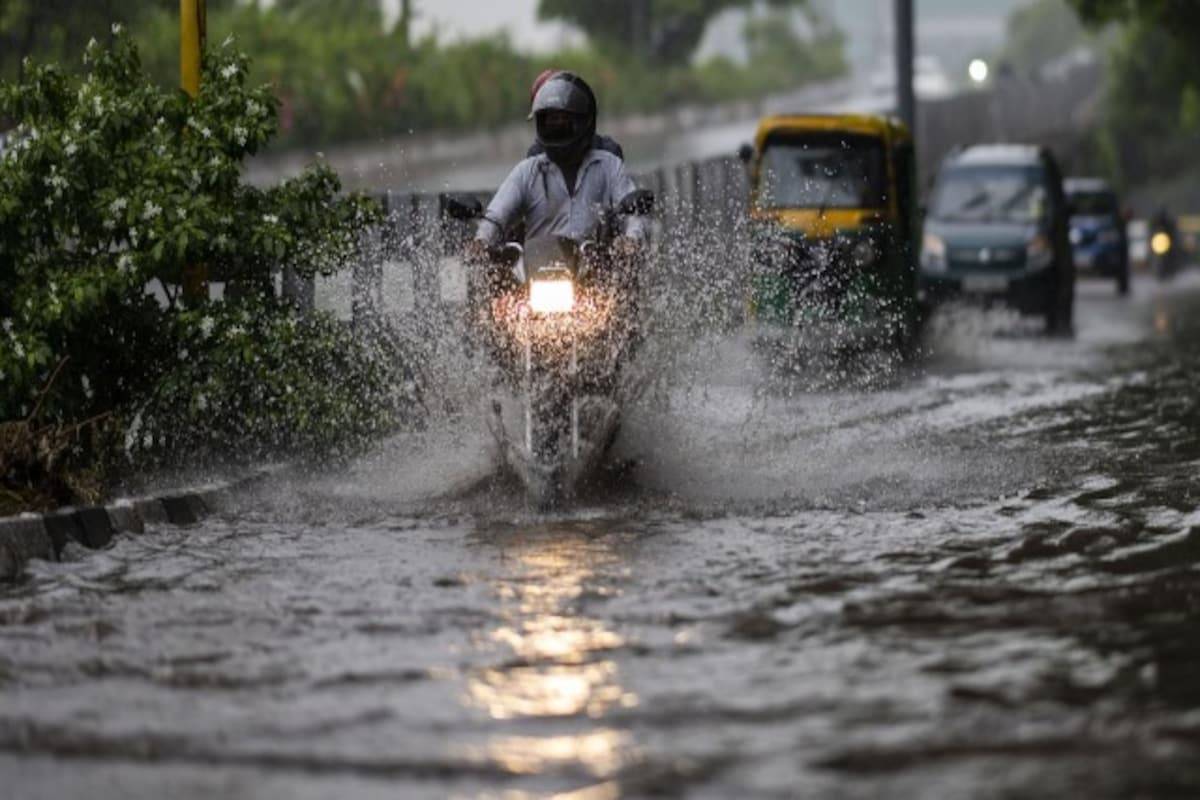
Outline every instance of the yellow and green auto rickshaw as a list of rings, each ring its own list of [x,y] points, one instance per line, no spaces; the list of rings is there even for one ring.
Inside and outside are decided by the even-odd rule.
[[[762,325],[798,329],[822,328],[821,336],[828,338],[828,322],[835,322],[838,339],[867,339],[876,344],[905,344],[913,337],[919,316],[916,269],[919,217],[915,155],[911,134],[903,124],[885,117],[858,114],[773,116],[761,120],[754,145],[743,147],[742,158],[748,162],[750,183],[750,216],[755,231],[754,268],[750,301],[750,315]]]

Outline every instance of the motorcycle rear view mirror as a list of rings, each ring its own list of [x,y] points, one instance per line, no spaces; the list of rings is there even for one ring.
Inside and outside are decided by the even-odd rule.
[[[654,193],[646,189],[639,189],[632,192],[620,201],[619,208],[621,213],[627,215],[648,215],[653,212],[656,201]]]
[[[449,195],[444,197],[443,210],[446,215],[453,219],[465,221],[479,219],[483,214],[482,204],[478,198],[470,196],[461,196]]]

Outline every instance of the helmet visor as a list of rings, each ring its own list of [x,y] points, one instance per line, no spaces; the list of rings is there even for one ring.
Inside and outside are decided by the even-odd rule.
[[[537,138],[546,146],[565,145],[573,143],[579,139],[586,133],[587,125],[587,118],[582,115],[555,110],[539,111],[536,115]]]

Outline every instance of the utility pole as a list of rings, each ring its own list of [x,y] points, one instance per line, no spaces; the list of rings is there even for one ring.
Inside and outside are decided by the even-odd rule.
[[[399,29],[406,46],[410,46],[412,41],[411,34],[411,28],[413,16],[412,0],[401,0],[401,5],[399,23]]]
[[[180,72],[182,89],[194,100],[198,97],[201,85],[202,59],[206,36],[206,0],[180,0]],[[185,301],[199,304],[208,299],[207,269],[202,265],[189,264],[183,266],[182,279],[183,294]]]
[[[895,34],[897,110],[900,118],[909,128],[915,140],[916,136],[917,110],[914,86],[914,64],[915,42],[914,0],[894,0],[895,22]]]

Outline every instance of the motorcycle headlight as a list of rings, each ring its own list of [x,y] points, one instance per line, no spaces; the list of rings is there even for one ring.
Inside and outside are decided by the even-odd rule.
[[[545,279],[535,279],[531,282],[530,291],[530,307],[535,313],[548,314],[567,313],[574,309],[575,302],[573,281],[565,278]]]
[[[1043,269],[1053,264],[1054,254],[1050,242],[1044,235],[1039,234],[1030,241],[1026,248],[1027,265],[1031,269]]]
[[[1172,244],[1171,236],[1165,232],[1160,231],[1151,238],[1151,248],[1155,255],[1162,256],[1166,254],[1171,250]]]
[[[924,271],[934,273],[942,273],[946,271],[948,266],[947,259],[947,248],[944,239],[933,234],[926,233],[923,238],[922,248],[920,260],[921,267]]]

